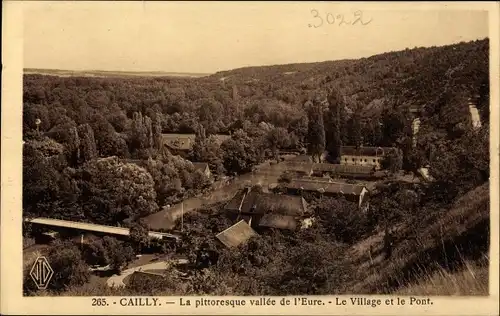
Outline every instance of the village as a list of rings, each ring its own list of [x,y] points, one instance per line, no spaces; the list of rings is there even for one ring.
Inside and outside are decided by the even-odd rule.
[[[426,168],[420,168],[418,175],[404,175],[403,172],[391,173],[383,167],[384,160],[389,152],[398,151],[394,147],[341,146],[339,160],[328,163],[328,155],[325,151],[320,162],[313,162],[312,156],[291,152],[285,152],[275,161],[267,161],[255,167],[251,173],[233,177],[226,177],[215,180],[207,162],[193,162],[193,167],[204,175],[211,185],[203,195],[187,199],[175,205],[168,205],[162,210],[143,218],[149,229],[148,235],[151,240],[180,240],[183,230],[183,220],[186,215],[205,205],[222,201],[224,205],[223,210],[234,224],[215,234],[213,238],[229,249],[239,247],[264,229],[275,229],[293,231],[307,229],[313,225],[316,217],[309,203],[319,198],[342,198],[357,205],[358,212],[367,213],[370,206],[370,196],[376,189],[377,183],[388,181],[400,181],[406,183],[418,183],[431,181]],[[58,238],[72,238],[82,245],[106,235],[127,239],[131,229],[45,218],[29,218],[24,221],[37,225],[42,236],[42,244]],[[113,275],[106,280],[109,287],[123,286],[132,280],[142,282],[141,279],[161,278],[173,268],[189,265],[189,260],[183,257],[174,259],[170,256],[137,253],[135,262],[131,263],[130,268],[125,268],[117,275]],[[163,134],[164,145],[173,153],[186,156],[193,146],[196,134]],[[98,274],[112,270],[108,266],[91,266],[91,271]],[[148,161],[137,159],[128,159],[124,161],[141,166]],[[226,139],[227,135],[216,135],[222,141]],[[115,159],[111,157],[99,159]],[[172,230],[180,225],[180,229]]]

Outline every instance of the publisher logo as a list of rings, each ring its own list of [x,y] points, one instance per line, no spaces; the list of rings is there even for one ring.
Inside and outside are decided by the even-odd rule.
[[[40,256],[35,261],[30,272],[30,275],[36,285],[38,289],[46,289],[54,273],[48,262],[47,258]]]

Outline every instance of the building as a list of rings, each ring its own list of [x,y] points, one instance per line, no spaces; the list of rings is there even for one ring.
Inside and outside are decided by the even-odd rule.
[[[172,134],[162,134],[162,139],[164,147],[165,146],[174,153],[178,154],[181,152],[189,152],[192,148],[194,144],[196,136],[195,134]]]
[[[238,221],[243,220],[252,227],[257,228],[268,227],[295,230],[300,220],[307,216],[307,203],[301,196],[291,196],[253,191],[249,188],[241,190],[226,204],[226,210],[234,215]]]
[[[415,118],[412,122],[412,145],[414,148],[416,147],[418,142],[417,139],[417,135],[420,129],[421,122],[420,118]]]
[[[198,162],[194,162],[192,163],[195,169],[201,171],[208,179],[212,178],[212,174],[210,169],[208,163]]]
[[[289,194],[294,194],[299,195],[303,192],[308,192],[324,196],[328,196],[332,197],[343,196],[348,200],[352,201],[357,203],[360,210],[366,211],[369,206],[369,191],[364,185],[341,183],[330,181],[325,181],[318,179],[292,179],[292,181],[283,184],[284,187]]]
[[[223,244],[229,248],[237,247],[242,244],[248,241],[253,236],[257,235],[255,231],[251,228],[249,224],[243,220],[240,221],[228,228],[216,235],[216,238]]]
[[[387,147],[370,147],[358,146],[360,147],[352,146],[342,146],[340,149],[340,164],[345,165],[350,165],[371,166],[375,167],[375,170],[381,170],[381,163],[384,156],[393,148]]]
[[[470,114],[470,117],[473,129],[477,129],[481,128],[482,125],[480,115],[473,98],[469,98],[468,105],[469,110]],[[477,96],[476,99],[478,98]]]
[[[312,176],[319,177],[329,176],[353,179],[373,179],[382,177],[382,175],[375,171],[375,166],[369,165],[334,164],[326,163],[308,163],[286,162],[283,164],[285,164],[287,171],[296,173],[306,177]]]
[[[188,153],[192,149],[195,142],[196,136],[195,134],[183,134],[163,133],[162,136],[163,145],[167,147],[172,153],[181,155]],[[219,144],[221,144],[231,136],[229,135],[218,134],[214,135]]]

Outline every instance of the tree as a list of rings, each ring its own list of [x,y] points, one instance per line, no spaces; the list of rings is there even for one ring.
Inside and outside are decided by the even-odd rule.
[[[384,112],[382,116],[382,145],[391,146],[401,140],[410,124],[405,115],[401,110],[396,111],[392,109],[389,109]]]
[[[315,157],[317,157],[318,162],[321,162],[321,158],[325,148],[325,132],[323,120],[323,115],[322,110],[319,104],[314,104],[309,110],[308,143],[308,151],[314,160]]]
[[[395,174],[399,172],[402,168],[403,164],[403,154],[400,148],[392,148],[386,154],[383,161],[382,162],[382,167],[389,170],[391,174]]]
[[[90,277],[90,273],[88,267],[83,260],[79,250],[75,245],[70,242],[56,242],[52,248],[47,258],[54,272],[54,274],[49,284],[49,288],[53,290],[60,291],[72,286],[79,286],[87,283]]]
[[[157,151],[161,151],[163,144],[162,132],[161,115],[157,114],[154,121],[153,128],[153,141],[154,149]]]
[[[97,239],[88,244],[86,244],[82,254],[88,264],[93,265],[105,266],[109,265],[112,270],[119,271],[129,262],[133,259],[134,253],[131,247],[128,243],[120,241],[112,237],[106,236],[101,239]]]
[[[92,120],[93,121],[91,125],[93,129],[98,151],[100,155],[104,157],[113,156],[128,157],[128,149],[125,140],[118,135],[112,125],[101,115],[95,115]]]
[[[148,225],[141,221],[138,222],[136,222],[131,226],[130,231],[130,239],[136,248],[138,252],[142,251],[142,249],[147,248],[149,244],[149,230]]]
[[[297,142],[301,145],[303,145],[306,141],[308,130],[308,118],[307,114],[302,111],[298,113],[300,116],[296,119],[291,122],[290,123],[289,128],[291,132],[295,134],[298,138],[299,142]]]
[[[144,169],[134,164],[123,163],[119,161],[117,157],[111,157],[94,160],[84,165],[81,171],[80,178],[80,186],[83,190],[80,201],[87,217],[95,222],[111,224],[119,223],[128,218],[134,218],[147,215],[157,211],[158,207],[156,203],[156,193],[154,189],[154,182],[152,176]]]
[[[363,140],[362,133],[361,135],[362,129],[361,114],[358,108],[349,119],[347,125],[349,143],[355,145],[353,146],[358,146],[362,145]]]
[[[197,127],[195,141],[194,143],[190,155],[194,161],[203,162],[206,158],[206,154],[205,149],[206,151],[207,140],[205,128],[201,125]]]
[[[251,171],[253,166],[260,162],[259,147],[255,146],[255,141],[251,138],[250,138],[246,132],[242,130],[238,130],[227,140],[222,144],[223,156],[223,161],[225,169],[229,172],[238,173],[248,172]]]
[[[103,239],[103,243],[106,250],[107,248],[107,254],[109,259],[109,263],[112,269],[118,272],[122,270],[124,266],[126,266],[134,257],[134,252],[131,246],[127,243],[121,242],[116,239],[111,237],[105,236]]]
[[[88,162],[94,159],[98,156],[96,144],[93,130],[89,124],[83,124],[78,127],[77,131],[79,136],[80,142],[80,158],[82,162]]]
[[[333,198],[323,198],[317,207],[315,211],[319,218],[321,224],[325,229],[326,231],[334,240],[345,243],[352,244],[369,232],[370,228],[366,215],[359,210],[357,203],[348,201],[343,198],[339,199]]]
[[[278,160],[278,153],[279,149],[281,149],[288,148],[291,144],[290,140],[290,136],[288,132],[285,128],[279,127],[271,129],[268,133],[267,138],[267,139],[269,146],[271,149],[276,160],[277,158]]]

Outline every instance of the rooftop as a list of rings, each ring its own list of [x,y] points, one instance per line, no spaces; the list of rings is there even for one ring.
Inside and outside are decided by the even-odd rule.
[[[289,170],[298,171],[309,173],[314,172],[328,172],[338,174],[349,174],[368,175],[374,172],[372,166],[351,165],[347,165],[324,163],[304,163],[298,162],[288,161],[283,164],[285,164]]]
[[[388,151],[392,149],[391,147],[366,147],[362,146],[358,147],[354,146],[342,146],[340,149],[340,154],[343,155],[364,156],[381,156],[385,155]]]
[[[256,233],[243,219],[237,223],[216,235],[216,238],[223,243],[226,247],[230,248],[233,247],[237,247],[242,244],[249,240],[251,237],[256,235]]]
[[[367,188],[363,185],[359,185],[333,182],[329,181],[310,180],[302,179],[294,179],[290,182],[284,184],[286,188],[291,189],[309,191],[314,191],[326,193],[335,193],[355,195],[360,195],[364,189]]]
[[[307,204],[302,197],[296,196],[282,195],[270,193],[253,192],[248,189],[242,189],[229,202],[226,206],[226,209],[236,210],[243,214],[256,214],[273,213],[292,216],[302,216],[305,212],[307,208]]]
[[[209,168],[209,167],[208,163],[200,162],[192,162],[193,166],[194,166],[195,170],[199,170],[204,171],[208,168]]]
[[[277,214],[266,214],[260,219],[259,224],[259,226],[266,227],[276,228],[280,229],[284,229],[295,230],[297,227],[297,221],[293,216],[289,216]]]
[[[163,143],[168,146],[175,149],[186,150],[191,149],[194,143],[196,138],[196,134],[183,134],[164,133],[162,136]],[[217,134],[213,135],[217,139],[220,144],[231,136],[230,135]]]

